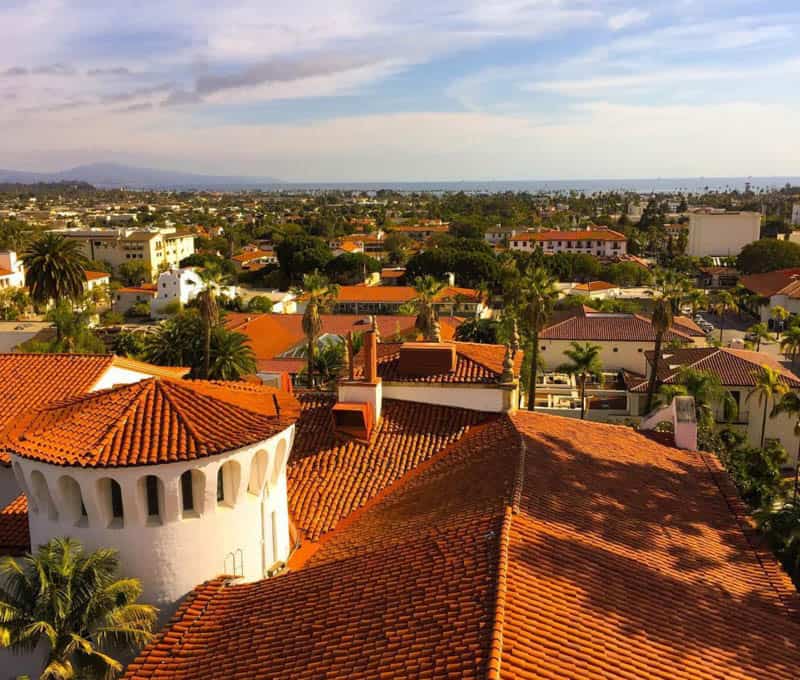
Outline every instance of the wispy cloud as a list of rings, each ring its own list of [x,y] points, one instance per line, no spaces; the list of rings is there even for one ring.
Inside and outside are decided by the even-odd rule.
[[[608,19],[608,26],[613,31],[619,31],[634,25],[642,23],[650,16],[649,12],[635,8],[631,8],[619,14],[615,14]]]

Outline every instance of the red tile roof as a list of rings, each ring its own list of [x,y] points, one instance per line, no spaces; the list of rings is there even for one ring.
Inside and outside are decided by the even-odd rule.
[[[270,360],[304,342],[305,338],[302,328],[302,314],[262,314],[228,313],[225,320],[226,326],[246,335],[257,359]],[[364,331],[370,329],[370,318],[366,315],[322,314],[322,334],[346,335],[349,331]],[[382,338],[389,339],[412,330],[415,322],[415,317],[398,315],[380,315],[376,317],[379,331]]]
[[[298,570],[258,583],[232,584],[221,578],[201,585],[186,599],[168,628],[129,667],[125,678],[208,678],[490,678],[520,680],[547,678],[646,678],[693,679],[794,678],[800,657],[797,594],[772,557],[756,546],[728,480],[710,457],[663,446],[628,428],[525,412],[493,418],[409,473],[341,523]]]
[[[0,354],[0,384],[4,385],[0,393],[0,432],[21,413],[55,400],[65,399],[88,392],[112,364],[112,355],[31,354],[22,353]],[[0,451],[0,463],[10,463],[8,456]]]
[[[196,459],[253,444],[273,436],[293,423],[299,416],[299,406],[294,397],[278,390],[242,383],[209,383],[197,381],[178,381],[154,378],[108,390],[104,390],[47,405],[18,417],[4,431],[4,446],[11,453],[56,465],[88,467],[112,467],[157,464]],[[273,396],[281,408],[277,414]]]
[[[144,283],[138,286],[132,286],[124,287],[117,289],[117,293],[129,293],[150,294],[154,295],[157,294],[157,286],[154,284]]]
[[[377,303],[400,304],[413,300],[418,296],[413,286],[376,286],[354,285],[352,286],[340,286],[336,303]],[[435,302],[448,302],[462,298],[466,301],[476,302],[480,300],[481,294],[479,290],[452,286],[446,286],[435,297]]]
[[[752,292],[763,297],[769,297],[777,293],[799,277],[800,277],[800,268],[789,268],[765,273],[744,275],[740,279],[741,285]]]
[[[110,278],[110,274],[106,272],[91,271],[85,270],[84,274],[87,281],[93,281],[102,279],[106,278]]]
[[[800,378],[769,355],[758,352],[728,348],[687,348],[663,351],[658,374],[660,382],[671,384],[677,383],[680,368],[686,366],[718,376],[723,385],[733,387],[753,387],[759,374],[763,371],[763,366],[767,366],[779,372],[782,382],[793,388],[800,388]],[[648,382],[644,380],[630,389],[635,392],[646,392]],[[645,357],[651,366],[653,362],[654,353],[646,350]]]
[[[599,281],[593,281],[586,283],[581,283],[574,286],[573,290],[588,292],[592,292],[613,289],[618,288],[617,284],[612,284],[607,282],[598,280]]]
[[[454,372],[425,376],[410,376],[403,374],[400,368],[400,348],[403,343],[378,343],[378,374],[384,381],[391,382],[438,383],[459,384],[485,384],[496,383],[503,370],[503,362],[505,355],[505,346],[463,342],[454,342],[456,350],[456,368]],[[356,377],[363,376],[363,352],[356,355]],[[520,351],[515,358],[514,365],[515,376],[519,377],[524,354]]]
[[[24,493],[20,495],[0,511],[0,555],[21,555],[30,550],[30,539],[27,510],[27,499]]]
[[[598,229],[588,230],[568,230],[562,231],[554,230],[550,230],[538,232],[522,232],[509,238],[513,241],[524,241],[528,240],[539,241],[565,241],[582,240],[605,241],[626,241],[627,239],[624,234],[610,229]]]
[[[486,414],[455,408],[389,400],[384,401],[382,418],[369,443],[336,437],[331,409],[336,400],[331,396],[306,393],[298,396],[304,410],[297,426],[295,441],[288,465],[289,509],[295,523],[308,539],[315,540],[335,527],[338,522],[404,475],[464,435],[470,427],[486,419]]]
[[[596,341],[655,342],[655,332],[648,317],[636,314],[591,312],[578,314],[551,325],[543,330],[539,337],[543,340]],[[694,333],[684,326],[674,324],[664,337],[666,341],[676,339],[686,342],[690,341]]]

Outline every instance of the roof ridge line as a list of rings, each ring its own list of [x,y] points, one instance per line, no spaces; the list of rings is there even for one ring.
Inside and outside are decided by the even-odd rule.
[[[748,547],[752,552],[767,580],[777,597],[786,615],[794,622],[800,622],[800,595],[772,551],[765,551],[756,543],[755,538],[761,534],[753,525],[753,521],[737,489],[727,472],[718,460],[710,454],[700,451],[698,453],[715,485],[732,515]]]
[[[91,450],[95,456],[104,449],[106,444],[116,435],[120,428],[124,428],[128,421],[127,410],[134,404],[138,407],[147,391],[144,386],[150,380],[145,380],[130,384],[132,388],[130,391],[135,393],[135,398],[129,400],[126,409],[126,417],[120,420],[115,420],[110,423],[103,435],[99,439],[95,447]],[[115,388],[109,388],[109,392]],[[106,392],[105,389],[99,392]]]
[[[466,430],[462,436],[448,444],[429,458],[407,472],[339,521],[332,530],[320,536],[317,541],[308,541],[309,545],[313,545],[314,549],[307,552],[300,561],[292,565],[288,563],[293,572],[302,569],[310,558],[326,543],[359,518],[366,512],[376,506],[400,488],[426,471],[446,456],[450,454],[453,449],[467,438],[500,421],[496,414],[488,413],[488,417],[484,420],[472,425],[465,425]],[[295,551],[289,558],[289,562],[299,552]],[[378,426],[383,427],[383,418]]]
[[[500,680],[503,648],[503,638],[507,591],[509,554],[510,535],[511,525],[515,512],[512,506],[507,505],[503,517],[498,544],[499,550],[499,556],[495,587],[496,594],[487,672],[486,676],[487,680]]]
[[[176,418],[192,437],[197,445],[201,445],[201,440],[198,434],[189,423],[181,411],[174,402],[167,390],[164,389],[163,386],[159,386],[159,388],[163,397],[168,403]],[[160,383],[164,379],[158,378],[152,379]],[[178,382],[176,381],[170,381],[166,379],[170,382]]]

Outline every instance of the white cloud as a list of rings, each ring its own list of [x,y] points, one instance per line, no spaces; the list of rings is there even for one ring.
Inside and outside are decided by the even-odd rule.
[[[643,22],[650,16],[648,11],[632,8],[621,13],[611,16],[608,21],[609,28],[614,31],[618,31]]]

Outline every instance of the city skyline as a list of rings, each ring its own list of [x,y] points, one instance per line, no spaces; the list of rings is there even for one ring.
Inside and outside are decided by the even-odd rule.
[[[221,8],[210,2],[140,3],[107,11],[102,3],[50,0],[43,2],[13,1],[0,9],[0,36],[5,46],[0,62],[1,167],[48,172],[88,162],[109,161],[201,173],[271,176],[291,181],[491,180],[764,175],[796,175],[799,147],[794,111],[800,96],[788,86],[800,73],[800,11],[789,2],[769,1],[755,13],[745,2],[526,2],[507,0],[486,5],[446,1],[431,7],[417,3],[271,3],[268,14],[259,3],[237,0]]]

